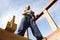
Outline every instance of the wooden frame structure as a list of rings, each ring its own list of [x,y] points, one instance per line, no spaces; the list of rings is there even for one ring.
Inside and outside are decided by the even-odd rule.
[[[58,0],[50,0],[50,1],[40,12],[36,15],[35,20],[36,20],[42,16],[43,15],[43,11],[46,10],[47,10]]]
[[[47,10],[58,0],[50,0],[50,2],[38,13],[35,17],[35,21],[39,18],[44,14],[46,17],[46,18],[50,25],[53,31],[54,31],[58,28],[56,24],[49,13],[48,12]],[[27,31],[24,33],[27,34],[27,36],[25,35],[27,38],[28,36]]]
[[[47,18],[49,19],[47,19],[53,31],[54,31],[58,28],[54,21],[53,20],[51,16],[48,12],[47,10],[58,0],[50,0],[50,1],[42,10],[37,16],[36,14],[35,20],[36,20],[44,14],[46,15],[44,16],[49,16],[45,18]],[[49,20],[50,19],[50,22]],[[51,23],[52,23],[52,24],[51,25]],[[48,17],[49,17],[49,18],[48,18]]]

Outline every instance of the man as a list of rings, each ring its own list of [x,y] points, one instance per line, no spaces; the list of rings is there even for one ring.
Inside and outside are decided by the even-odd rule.
[[[18,30],[18,35],[24,36],[24,34],[27,28],[30,27],[34,36],[38,39],[36,40],[42,40],[43,39],[43,35],[42,37],[41,33],[38,28],[36,24],[34,18],[35,20],[35,16],[33,11],[31,9],[30,11],[30,6],[28,6],[30,5],[26,6],[26,8],[23,13],[24,17],[21,21],[20,28]]]

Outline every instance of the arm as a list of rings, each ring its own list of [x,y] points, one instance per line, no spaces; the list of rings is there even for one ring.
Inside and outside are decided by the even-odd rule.
[[[25,15],[29,12],[25,10],[26,11],[23,11],[22,15]]]
[[[27,14],[26,13],[25,11],[27,10],[23,11],[22,14],[23,15]]]

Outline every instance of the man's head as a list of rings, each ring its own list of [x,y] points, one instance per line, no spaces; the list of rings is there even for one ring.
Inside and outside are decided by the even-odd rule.
[[[30,5],[27,5],[26,8],[26,10],[30,10]]]

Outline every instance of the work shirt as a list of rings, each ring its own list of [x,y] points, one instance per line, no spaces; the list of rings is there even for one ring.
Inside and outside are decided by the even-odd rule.
[[[31,16],[29,17],[34,18],[34,16],[35,16],[33,11],[31,10],[30,9],[27,13],[27,10],[24,11],[25,13],[24,17],[25,16]]]

